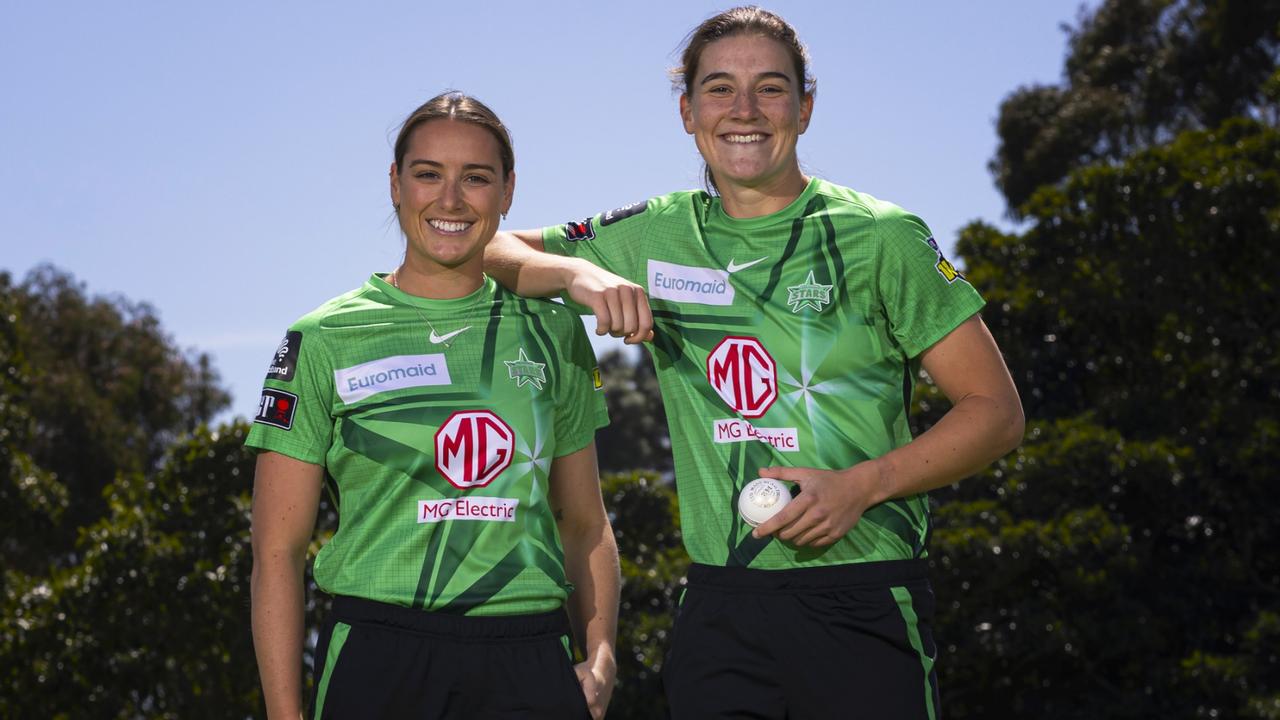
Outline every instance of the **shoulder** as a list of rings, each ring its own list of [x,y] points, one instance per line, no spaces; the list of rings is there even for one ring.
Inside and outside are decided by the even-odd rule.
[[[385,307],[385,303],[379,302],[370,297],[374,289],[366,284],[325,301],[300,317],[290,326],[290,330],[311,330],[316,331],[329,327],[335,319],[361,310]]]
[[[496,298],[504,302],[503,316],[508,315],[506,302],[513,308],[513,314],[518,314],[536,322],[547,330],[559,342],[568,343],[576,333],[585,333],[581,319],[573,310],[561,303],[547,298],[526,297],[515,294],[499,285],[496,290]]]
[[[891,241],[905,235],[925,242],[931,235],[927,226],[918,216],[896,204],[865,193],[819,179],[817,193],[827,201],[827,210],[835,215],[858,218],[873,223],[878,239]]]
[[[595,217],[598,226],[605,227],[635,218],[653,219],[664,215],[703,211],[709,206],[710,197],[705,191],[691,190],[685,190],[652,197],[646,200],[635,202],[602,212]]]

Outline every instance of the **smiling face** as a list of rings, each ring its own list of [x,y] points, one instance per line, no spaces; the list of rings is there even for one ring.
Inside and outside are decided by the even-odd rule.
[[[680,97],[680,108],[685,130],[692,135],[722,194],[739,189],[766,190],[797,187],[797,195],[805,182],[796,157],[797,138],[807,130],[813,103],[813,96],[805,94],[801,78],[796,78],[794,61],[781,42],[758,34],[739,34],[716,40],[702,50],[688,92]]]
[[[412,131],[402,162],[391,166],[391,194],[406,241],[406,264],[422,273],[448,269],[473,270],[477,278],[481,271],[484,247],[497,231],[500,215],[509,209],[514,191],[514,171],[504,178],[498,141],[488,129],[471,123],[446,119],[436,119],[421,124]]]

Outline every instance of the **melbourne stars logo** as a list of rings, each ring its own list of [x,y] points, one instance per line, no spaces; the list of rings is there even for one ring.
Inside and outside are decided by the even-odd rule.
[[[520,347],[517,360],[503,361],[508,368],[509,378],[515,380],[518,388],[531,383],[536,390],[541,390],[546,380],[544,369],[545,363],[534,362],[528,358],[523,348]]]
[[[792,312],[797,313],[806,306],[820,313],[826,305],[831,303],[830,294],[833,286],[816,283],[814,273],[811,269],[804,283],[787,287],[789,293],[788,304],[792,306]]]

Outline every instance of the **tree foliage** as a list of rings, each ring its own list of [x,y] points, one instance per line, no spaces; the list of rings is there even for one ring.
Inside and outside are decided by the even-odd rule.
[[[1020,388],[1030,422],[1027,443],[1014,455],[978,477],[940,494],[932,556],[939,595],[944,705],[952,717],[1280,717],[1280,660],[1275,652],[1280,584],[1280,537],[1268,511],[1274,468],[1280,466],[1280,307],[1274,274],[1280,237],[1280,134],[1262,104],[1276,75],[1276,3],[1106,2],[1072,34],[1064,86],[1017,92],[1002,109],[1000,172],[1011,149],[1080,132],[1081,143],[1071,152],[1022,153],[1012,167],[1026,185],[1005,191],[1028,226],[1022,233],[1005,233],[978,222],[965,230],[957,246],[969,278],[989,301],[985,314]],[[1076,116],[1100,118],[1097,131],[1065,110],[1073,102]]]
[[[1056,184],[1076,168],[1095,163],[1117,161],[1147,147],[1163,143],[1184,130],[1213,128],[1232,117],[1275,117],[1276,62],[1280,54],[1280,0],[1106,0],[1093,12],[1081,16],[1076,27],[1068,29],[1068,53],[1061,85],[1038,85],[1019,89],[1002,103],[997,124],[1001,144],[990,166],[1014,216],[1024,216],[1024,204],[1040,186]]]
[[[629,472],[639,468],[668,474],[673,467],[665,412],[655,371],[649,353],[640,353],[637,360],[631,361],[622,353],[615,351],[605,355],[600,359],[610,420],[610,424],[597,433],[597,444],[600,467],[603,472]]]
[[[8,273],[0,274],[0,299],[5,330],[0,335],[0,358],[5,372],[2,421],[7,469],[0,498],[30,512],[8,514],[0,529],[0,552],[6,566],[32,571],[49,561],[61,564],[75,541],[77,528],[91,524],[107,512],[101,491],[120,474],[152,471],[174,439],[208,421],[230,401],[206,355],[191,355],[176,349],[150,306],[118,298],[91,298],[71,276],[47,266],[35,269],[21,285],[14,285]]]

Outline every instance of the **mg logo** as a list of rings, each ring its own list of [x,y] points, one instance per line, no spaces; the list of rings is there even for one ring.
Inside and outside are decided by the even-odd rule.
[[[459,411],[451,415],[435,434],[435,464],[438,471],[454,486],[463,489],[482,487],[488,484],[511,464],[514,450],[514,432],[503,420],[489,410],[476,411]]]
[[[777,398],[776,363],[756,338],[730,336],[722,340],[707,358],[707,374],[709,382],[726,403],[745,418],[756,418],[763,415]]]

